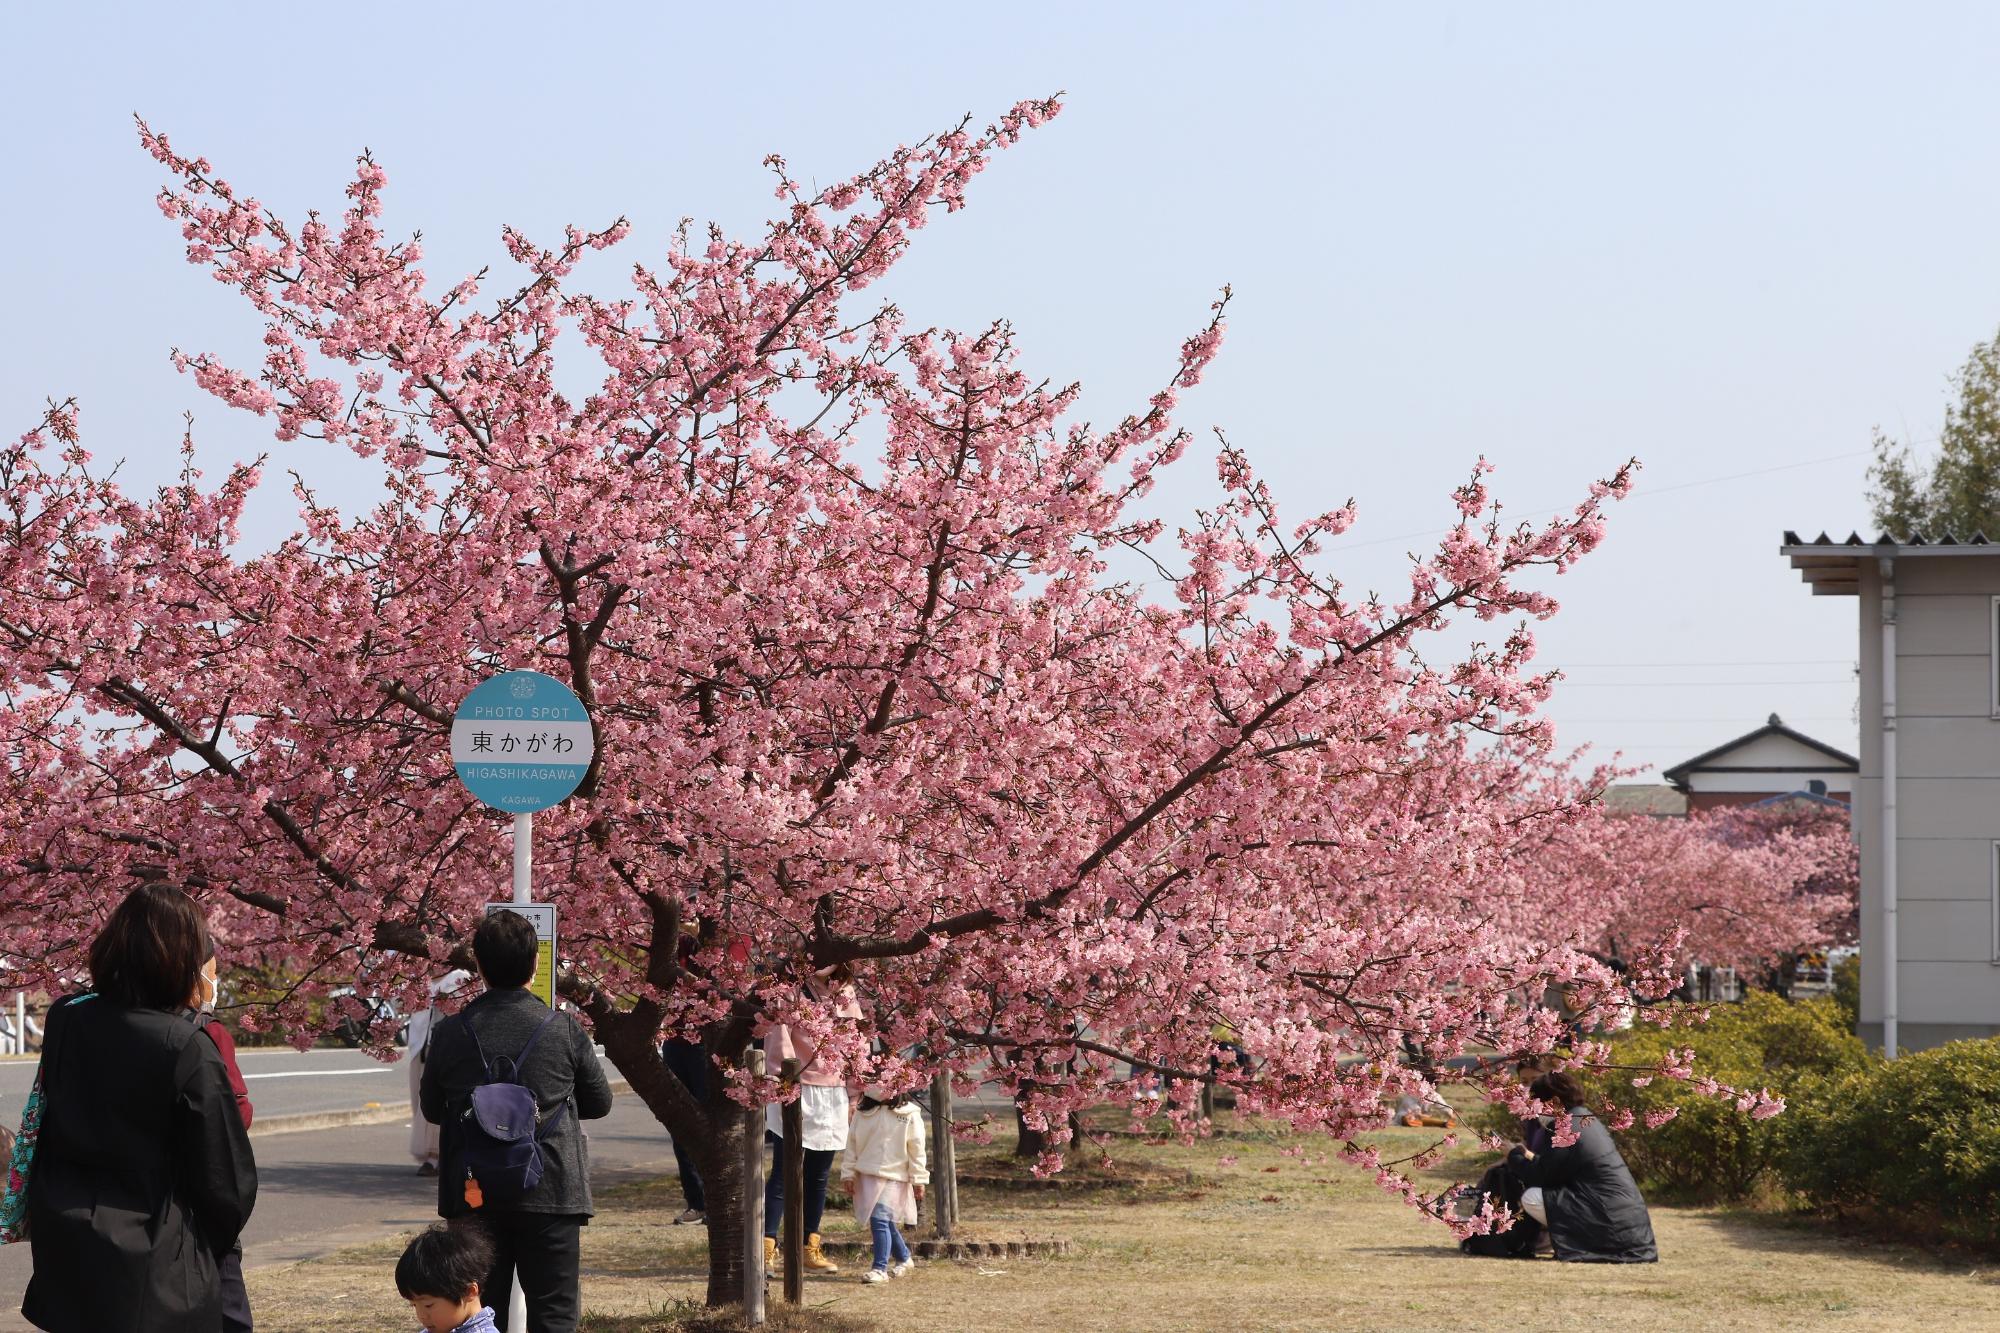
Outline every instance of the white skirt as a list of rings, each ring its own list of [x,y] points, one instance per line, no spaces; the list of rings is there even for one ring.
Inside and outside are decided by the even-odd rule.
[[[806,1149],[820,1151],[842,1150],[848,1145],[849,1103],[846,1087],[803,1084],[801,1088],[802,1146]],[[777,1103],[767,1103],[766,1114],[767,1130],[773,1135],[783,1136],[782,1106]]]
[[[910,1182],[892,1180],[865,1173],[857,1173],[854,1179],[852,1194],[856,1219],[865,1227],[869,1225],[877,1202],[887,1204],[894,1221],[905,1226],[914,1226],[918,1220],[914,1189]]]

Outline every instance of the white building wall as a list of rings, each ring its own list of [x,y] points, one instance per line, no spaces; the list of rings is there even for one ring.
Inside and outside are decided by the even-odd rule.
[[[1726,769],[1707,769],[1687,774],[1687,782],[1691,793],[1763,793],[1774,794],[1808,790],[1811,781],[1824,781],[1828,794],[1844,797],[1853,791],[1855,775],[1848,771],[1815,771],[1800,769],[1775,772],[1765,771],[1730,772]]]
[[[1687,773],[1686,782],[1691,793],[1779,793],[1808,790],[1811,781],[1824,781],[1829,794],[1844,796],[1852,791],[1854,775],[1825,753],[1783,735],[1765,735],[1733,749],[1700,768]]]
[[[1903,1048],[1920,1048],[1960,1037],[2000,1033],[2000,967],[1995,960],[1995,842],[2000,840],[2000,721],[1994,717],[1994,596],[2000,595],[2000,550],[1990,555],[1904,557],[1896,562],[1897,607],[1898,757],[1899,1040]],[[1865,561],[1858,604],[1861,657],[1861,779],[1854,792],[1854,825],[1861,846],[1862,1032],[1869,1041],[1880,1043],[1883,1005],[1879,970],[1869,964],[1881,954],[1881,579],[1873,561]]]

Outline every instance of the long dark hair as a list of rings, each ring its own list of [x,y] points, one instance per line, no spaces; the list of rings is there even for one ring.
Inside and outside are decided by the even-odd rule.
[[[104,999],[131,1007],[176,1010],[186,1007],[201,969],[214,952],[204,916],[194,902],[180,889],[160,884],[146,884],[129,893],[93,941],[88,954],[93,990]]]
[[[1543,1101],[1560,1101],[1564,1110],[1584,1105],[1584,1092],[1578,1080],[1570,1072],[1558,1070],[1540,1075],[1532,1083],[1529,1090],[1531,1096]]]

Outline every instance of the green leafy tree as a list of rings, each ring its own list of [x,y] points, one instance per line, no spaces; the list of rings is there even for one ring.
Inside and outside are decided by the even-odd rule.
[[[1860,1000],[1860,958],[1858,954],[1850,954],[1834,967],[1832,999],[1847,1030],[1853,1031],[1858,1027]]]
[[[1900,538],[1918,534],[1933,538],[1948,534],[1963,537],[1979,532],[2000,540],[2000,335],[1976,345],[1952,381],[1959,400],[1947,407],[1935,457],[1928,463],[1917,457],[1911,444],[1877,431],[1869,477],[1873,520],[1881,531]]]

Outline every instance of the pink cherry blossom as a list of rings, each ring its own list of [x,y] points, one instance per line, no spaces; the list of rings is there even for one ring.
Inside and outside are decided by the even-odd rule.
[[[1607,824],[1594,806],[1608,773],[1576,771],[1554,742],[1529,623],[1557,612],[1544,584],[1593,550],[1633,471],[1619,466],[1554,521],[1503,524],[1481,459],[1451,496],[1459,525],[1382,597],[1348,588],[1333,569],[1357,505],[1331,496],[1290,520],[1242,447],[1219,437],[1210,499],[1180,528],[1142,502],[1194,439],[1174,415],[1221,349],[1228,293],[1159,356],[1159,389],[1106,429],[1078,419],[1078,389],[1032,368],[1010,325],[932,330],[862,296],[1000,152],[1060,109],[1024,101],[981,131],[966,121],[821,188],[773,158],[776,218],[754,236],[685,225],[610,293],[582,286],[579,263],[631,239],[625,218],[544,241],[502,229],[506,270],[430,283],[419,246],[388,231],[389,171],[364,155],[336,213],[287,221],[142,124],[141,142],[171,178],[159,201],[196,263],[243,298],[264,330],[256,364],[176,353],[193,386],[270,427],[278,459],[330,454],[382,485],[379,504],[345,513],[296,480],[297,533],[263,553],[236,541],[263,460],[135,496],[90,463],[68,402],[0,454],[0,781],[11,817],[0,829],[10,962],[27,982],[63,986],[81,974],[85,941],[130,883],[166,880],[201,899],[225,948],[293,979],[254,1016],[309,1041],[330,985],[357,972],[407,1010],[505,883],[510,825],[454,781],[446,736],[456,702],[494,671],[529,666],[566,680],[590,710],[598,755],[574,798],[535,822],[541,892],[562,906],[563,992],[709,1181],[715,1235],[735,1225],[744,1104],[797,1095],[739,1060],[776,1023],[851,1079],[999,1081],[1060,1150],[1075,1110],[1111,1097],[1135,1106],[1134,1069],[1180,1136],[1199,1134],[1202,1084],[1231,1084],[1241,1109],[1321,1133],[1403,1199],[1429,1206],[1400,1163],[1356,1142],[1397,1093],[1432,1097],[1456,1056],[1499,1052],[1477,1076],[1512,1099],[1511,1060],[1570,1049],[1577,1026],[1544,996],[1679,1022],[1667,996],[1702,921],[1689,884],[1717,855],[1690,832],[1663,884],[1614,872],[1621,846],[1661,840]],[[660,1061],[662,1036],[696,1038],[724,1073],[698,1102]],[[739,1290],[736,1246],[711,1255],[710,1299]],[[1159,575],[1147,585],[1110,577],[1113,553],[1137,552]],[[1212,1068],[1220,1024],[1250,1055]],[[865,1024],[829,1000],[849,972]],[[1495,626],[1461,651],[1443,633],[1462,623]]]

